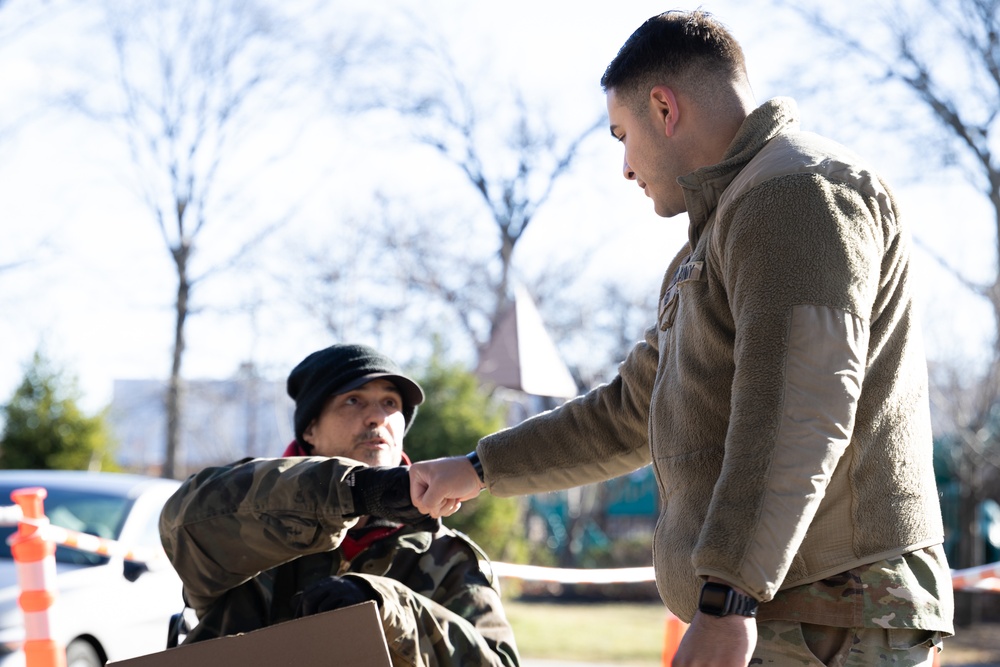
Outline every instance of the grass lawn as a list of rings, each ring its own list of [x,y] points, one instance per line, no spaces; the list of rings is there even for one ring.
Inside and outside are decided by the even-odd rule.
[[[611,663],[647,667],[661,666],[666,613],[661,603],[592,602],[588,603],[534,602],[504,600],[504,606],[513,629],[520,654],[525,658]]]

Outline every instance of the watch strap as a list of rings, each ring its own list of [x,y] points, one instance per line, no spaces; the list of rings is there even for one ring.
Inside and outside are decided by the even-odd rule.
[[[480,483],[485,484],[484,473],[482,464],[476,451],[471,451],[466,456],[467,460],[471,463],[478,476]]]
[[[733,590],[731,600],[730,613],[748,617],[756,617],[758,608],[758,602],[753,598],[749,596]]]
[[[730,585],[713,582],[707,582],[703,584],[699,604],[699,611],[719,617],[735,614],[747,617],[756,617],[759,603],[752,597],[736,590]],[[721,594],[723,600],[721,604],[716,601]]]

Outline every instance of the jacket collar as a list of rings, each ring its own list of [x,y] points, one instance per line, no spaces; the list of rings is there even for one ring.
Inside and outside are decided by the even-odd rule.
[[[683,188],[689,219],[689,239],[693,249],[696,245],[698,238],[718,205],[721,195],[748,162],[770,141],[782,132],[797,130],[799,125],[797,105],[792,99],[779,97],[765,103],[753,111],[744,121],[725,154],[722,161],[717,164],[701,168],[679,178],[678,182]]]

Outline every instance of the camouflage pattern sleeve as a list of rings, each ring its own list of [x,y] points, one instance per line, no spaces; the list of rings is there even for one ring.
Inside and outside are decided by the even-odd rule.
[[[183,582],[187,602],[200,614],[222,595],[264,571],[303,555],[335,549],[356,520],[342,518],[354,510],[350,489],[342,482],[346,475],[361,464],[343,458],[282,458],[278,459],[245,459],[229,465],[208,468],[188,478],[166,504],[160,516],[161,541],[170,560]]]
[[[518,667],[519,660],[512,631],[504,615],[499,593],[483,579],[482,584],[466,586],[445,604],[436,602],[391,578],[350,573],[349,577],[364,577],[381,597],[379,608],[393,667],[458,667],[467,665],[503,667]]]

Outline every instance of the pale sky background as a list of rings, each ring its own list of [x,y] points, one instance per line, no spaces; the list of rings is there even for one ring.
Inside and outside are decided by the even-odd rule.
[[[58,84],[61,70],[52,64],[58,54],[78,50],[77,61],[100,63],[84,13],[77,12],[18,36],[0,44],[0,128],[26,112],[35,118],[15,135],[0,138],[0,264],[27,258],[29,265],[0,274],[0,401],[6,401],[21,380],[23,367],[43,338],[49,353],[79,379],[86,409],[96,410],[110,402],[114,378],[165,378],[170,370],[175,276],[157,227],[127,186],[128,156],[109,134],[86,121],[35,109],[34,90]],[[606,108],[599,77],[626,38],[647,18],[666,9],[704,7],[726,23],[743,43],[758,102],[805,87],[824,87],[824,82],[786,80],[794,60],[818,57],[819,45],[793,18],[745,0],[666,4],[641,0],[581,1],[507,0],[499,4],[453,0],[423,0],[419,3],[375,2],[356,12],[387,12],[406,3],[446,37],[461,73],[500,95],[510,81],[524,91],[529,104],[544,108],[568,128],[577,129]],[[551,257],[572,257],[575,243],[600,244],[594,261],[581,268],[598,284],[605,275],[628,273],[637,284],[657,291],[664,267],[686,238],[687,216],[659,219],[635,185],[621,178],[621,149],[604,130],[589,141],[576,171],[557,188],[518,247],[515,263],[539,267]],[[302,238],[321,236],[330,211],[364,211],[376,189],[445,200],[453,195],[460,206],[477,206],[455,169],[421,149],[400,144],[371,118],[330,118],[306,124],[296,151],[283,159],[280,178],[263,186],[257,210],[277,209],[307,192],[302,212],[286,232]],[[884,137],[864,136],[865,128],[837,126],[844,109],[805,99],[799,101],[804,127],[832,134],[872,160],[894,186],[917,237],[977,276],[989,273],[993,237],[986,222],[987,206],[953,178],[915,184],[911,156],[886,151]],[[208,312],[190,319],[184,373],[188,379],[232,377],[242,361],[252,359],[271,379],[281,379],[307,353],[331,343],[321,325],[288,306],[261,310],[254,319]],[[915,254],[930,355],[950,355],[957,344],[975,347],[987,333],[988,311],[972,300],[925,253]],[[247,291],[240,275],[205,285],[201,297],[218,304]],[[286,242],[275,239],[270,259],[294,266]],[[14,0],[0,10],[0,27],[24,4]],[[864,94],[854,90],[840,100],[846,105],[864,104]],[[978,216],[985,222],[956,234],[957,227]],[[962,202],[961,219],[954,220],[956,202]],[[275,286],[261,285],[262,292],[273,293]],[[403,350],[386,350],[404,359]]]

